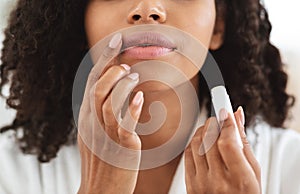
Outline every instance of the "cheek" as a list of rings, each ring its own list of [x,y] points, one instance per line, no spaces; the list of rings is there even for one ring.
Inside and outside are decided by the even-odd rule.
[[[194,8],[188,13],[190,13],[188,17],[186,17],[186,25],[182,26],[182,30],[187,32],[191,34],[195,37],[207,48],[209,47],[214,28],[215,23],[216,13],[214,4],[212,4],[208,6],[200,6],[196,8]]]
[[[85,17],[85,28],[87,39],[89,46],[90,47],[91,47],[97,43],[98,41],[102,39],[109,34],[120,29],[121,25],[120,24],[124,19],[124,14],[112,14],[111,12],[111,8],[106,8],[95,3],[90,3],[87,8],[86,10]],[[116,21],[120,21],[121,22],[116,22]]]

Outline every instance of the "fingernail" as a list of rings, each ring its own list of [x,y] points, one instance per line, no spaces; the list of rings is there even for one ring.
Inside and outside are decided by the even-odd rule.
[[[117,48],[117,47],[120,43],[122,39],[122,34],[120,33],[118,33],[114,35],[109,43],[109,47],[113,49]]]
[[[225,121],[228,117],[228,113],[226,109],[222,108],[220,111],[219,115],[220,121]]]
[[[130,71],[131,67],[126,64],[122,64],[119,66],[122,66],[126,71]]]
[[[132,102],[133,104],[137,106],[142,102],[143,96],[143,92],[139,91],[139,93],[138,91],[134,98]]]
[[[139,76],[139,74],[137,73],[133,73],[127,76],[129,77],[129,78],[133,80],[138,80]]]
[[[245,116],[244,111],[242,107],[243,106],[239,106],[238,110],[239,110],[241,114],[240,117],[240,121],[243,126],[245,125]]]

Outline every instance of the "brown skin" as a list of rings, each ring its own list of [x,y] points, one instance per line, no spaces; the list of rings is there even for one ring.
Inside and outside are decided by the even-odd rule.
[[[224,122],[218,139],[208,151],[203,155],[199,154],[199,148],[205,139],[205,135],[209,130],[213,130],[209,124],[213,122],[213,118],[209,118],[206,122],[205,125],[198,129],[190,144],[185,151],[185,161],[187,190],[189,194],[207,193],[214,194],[227,193],[236,194],[243,193],[256,194],[261,193],[261,188],[260,167],[252,151],[250,144],[249,144],[244,131],[244,122],[242,118],[244,115],[243,109],[239,108],[237,112],[234,113],[235,118],[231,118],[229,114]],[[243,149],[240,148],[236,139],[233,119],[236,120],[243,143]]]
[[[122,28],[140,24],[163,24],[173,26],[191,34],[204,44],[207,48],[216,49],[222,45],[222,34],[219,29],[217,33],[213,33],[215,22],[215,5],[214,0],[194,1],[166,1],[158,0],[150,1],[146,0],[142,1],[92,1],[88,5],[86,11],[85,26],[89,45],[92,46],[107,35]],[[207,126],[200,128],[193,139],[191,146],[186,149],[186,181],[188,193],[217,193],[214,186],[217,180],[222,192],[233,193],[260,193],[259,168],[255,159],[247,143],[243,151],[235,144],[233,127],[231,119],[226,119],[221,134],[217,142],[207,154],[206,156],[192,157],[193,153],[200,148],[199,136]],[[82,179],[79,193],[167,193],[178,164],[180,156],[164,166],[143,171],[132,171],[120,169],[109,165],[94,156],[84,145],[79,136],[79,144],[82,160]],[[114,89],[114,85],[126,76],[124,69],[120,68],[119,63],[107,70],[100,78],[97,90],[96,101],[98,105],[97,116],[104,125],[114,123],[115,127],[106,128],[107,133],[123,146],[138,149],[142,147],[155,147],[168,140],[172,126],[178,115],[168,115],[164,125],[158,132],[147,137],[138,137],[136,133],[126,134],[124,139],[124,132],[113,118],[111,108],[108,102],[110,92]],[[147,120],[149,116],[147,112],[149,104],[154,101],[168,102],[165,106],[174,113],[179,112],[173,107],[179,107],[177,98],[168,91],[162,91],[158,93],[144,92],[144,108],[140,113],[137,106],[131,105],[130,110],[135,115],[135,119]],[[207,166],[218,166],[217,171],[212,171],[198,170],[207,168]],[[155,187],[150,184],[152,179],[160,181],[160,187]],[[232,157],[240,164],[231,168],[233,162],[225,159]],[[215,160],[205,160],[213,155],[218,158]],[[140,20],[135,20],[133,15],[140,15]],[[196,86],[197,82],[195,78],[190,81]],[[161,139],[158,143],[155,139]],[[246,181],[240,184],[240,180]],[[121,58],[120,64],[124,62]],[[239,130],[243,130],[241,125]],[[150,17],[154,15],[159,17]],[[102,118],[110,118],[105,120]]]

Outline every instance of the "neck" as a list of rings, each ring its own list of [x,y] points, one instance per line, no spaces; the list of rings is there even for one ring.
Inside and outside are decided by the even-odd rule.
[[[164,165],[156,168],[145,170],[143,170],[139,171],[136,187],[134,193],[135,194],[143,193],[143,194],[164,193],[168,193],[172,184],[178,165],[182,156],[182,154],[181,154],[167,164]]]

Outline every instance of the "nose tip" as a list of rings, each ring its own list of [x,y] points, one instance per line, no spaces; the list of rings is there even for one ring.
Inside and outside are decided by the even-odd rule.
[[[164,23],[166,20],[166,14],[165,10],[161,7],[156,5],[157,6],[153,6],[141,5],[137,7],[133,11],[132,10],[128,16],[128,22],[132,24],[137,23]]]

